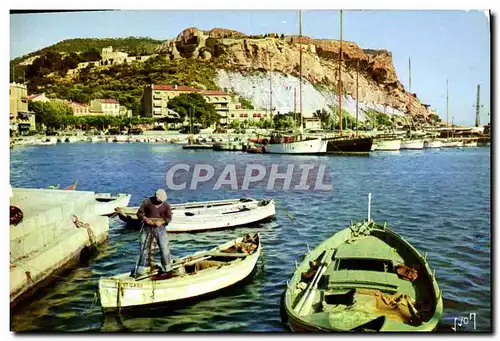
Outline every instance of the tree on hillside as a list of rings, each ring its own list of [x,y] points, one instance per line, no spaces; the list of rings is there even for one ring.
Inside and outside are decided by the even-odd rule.
[[[219,121],[219,116],[213,104],[207,103],[205,99],[201,94],[195,93],[184,93],[169,100],[167,107],[180,115],[180,122],[183,122],[186,117],[188,118],[192,117],[194,123],[200,123],[205,128]]]
[[[28,103],[29,110],[34,112],[36,121],[38,123],[44,124],[47,128],[60,128],[65,125],[67,121],[67,117],[72,114],[71,108],[63,103],[59,102],[32,102],[32,101]]]

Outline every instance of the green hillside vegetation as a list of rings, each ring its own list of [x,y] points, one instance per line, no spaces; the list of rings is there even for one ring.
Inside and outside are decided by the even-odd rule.
[[[146,55],[154,53],[158,47],[163,41],[154,39],[147,37],[127,37],[125,38],[85,38],[67,39],[39,50],[13,60],[16,63],[20,62],[32,56],[45,54],[49,52],[68,54],[75,52],[86,52],[94,50],[100,53],[102,48],[112,46],[115,51],[125,52],[132,56],[137,55]]]
[[[144,86],[151,84],[178,84],[214,90],[220,90],[214,81],[216,74],[216,69],[212,63],[191,59],[168,60],[165,56],[157,56],[142,63],[123,64],[105,67],[87,67],[72,77],[62,75],[65,63],[56,58],[50,62],[44,58],[44,65],[29,73],[26,77],[29,93],[41,93],[45,92],[47,96],[75,101],[88,104],[92,99],[103,98],[110,98],[118,100],[121,104],[132,110],[133,114],[139,114],[141,110],[140,101]],[[47,76],[51,73],[55,74],[51,76]]]
[[[200,123],[204,129],[211,124],[220,120],[220,116],[216,111],[215,106],[211,103],[207,103],[203,95],[196,93],[183,93],[169,100],[168,104],[168,108],[177,112],[180,116],[178,120],[175,120],[179,123],[184,122],[186,117],[193,122]]]
[[[366,117],[367,115],[374,126],[381,126],[379,125],[390,127],[394,124],[391,118],[388,114],[383,113],[373,109],[369,109],[365,111]]]

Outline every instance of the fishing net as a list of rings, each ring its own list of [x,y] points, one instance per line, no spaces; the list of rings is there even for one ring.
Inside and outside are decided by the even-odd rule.
[[[405,323],[417,320],[421,320],[420,319],[412,301],[411,297],[405,294],[398,293],[391,295],[384,294],[380,292],[375,292],[376,302],[376,306],[377,310],[387,316],[392,320],[400,321]]]

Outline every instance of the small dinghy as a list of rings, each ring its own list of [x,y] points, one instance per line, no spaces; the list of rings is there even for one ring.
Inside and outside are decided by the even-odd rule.
[[[183,204],[171,204],[172,212],[173,213],[172,220],[166,227],[167,231],[171,233],[190,232],[195,232],[236,227],[273,219],[276,213],[274,200],[270,199],[256,200],[252,198],[242,198],[240,199],[234,199],[215,201],[185,203]],[[136,214],[139,207],[121,207],[116,209],[118,216],[129,226],[137,229],[141,227],[141,223],[138,219]]]
[[[176,261],[173,266],[174,271],[162,275],[154,271],[138,279],[131,278],[130,272],[110,277],[102,277],[99,281],[99,295],[102,308],[106,311],[127,308],[138,308],[150,305],[155,305],[181,301],[212,293],[239,283],[250,275],[256,266],[261,250],[260,237],[258,233],[252,233],[225,243],[208,251],[200,251],[188,257],[182,258]]]
[[[115,209],[118,207],[124,207],[128,206],[131,196],[130,194],[118,193],[115,197],[109,193],[96,193],[95,195],[96,203],[95,207],[95,211],[97,215],[111,215],[115,214]]]
[[[424,257],[404,239],[384,225],[380,226],[369,220],[351,226],[338,232],[305,255],[303,262],[298,266],[287,286],[282,304],[286,315],[287,323],[293,331],[353,332],[370,331],[414,332],[435,330],[443,313],[442,294],[437,284],[435,276]]]

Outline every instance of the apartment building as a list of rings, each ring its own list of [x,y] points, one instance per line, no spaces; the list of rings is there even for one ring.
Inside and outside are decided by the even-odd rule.
[[[65,101],[64,103],[69,106],[72,110],[74,116],[85,116],[89,115],[89,106],[85,104],[82,104],[77,102],[69,101]]]
[[[26,85],[22,84],[15,83],[11,83],[9,91],[10,103],[10,130],[17,132],[21,134],[24,134],[31,130],[36,130],[35,118],[34,114],[29,112],[28,107],[28,100],[27,89]]]
[[[91,100],[90,104],[89,115],[103,115],[116,116],[120,116],[120,105],[118,101],[114,99],[95,99]]]
[[[221,117],[220,124],[225,125],[228,123],[228,116],[230,108],[231,96],[223,91],[213,90],[202,90],[188,86],[168,85],[149,85],[144,88],[142,99],[141,100],[144,116],[158,118],[162,117],[175,116],[175,114],[167,107],[169,100],[183,93],[198,93],[204,96],[205,100],[215,106],[217,112]]]

